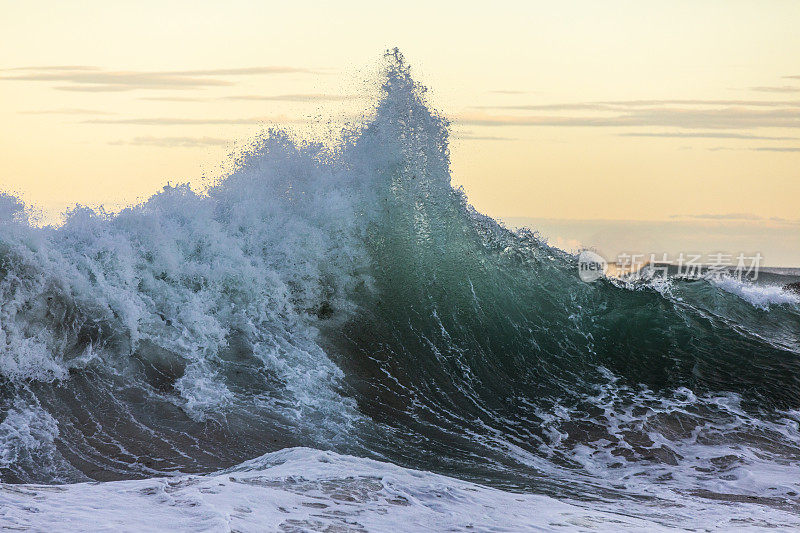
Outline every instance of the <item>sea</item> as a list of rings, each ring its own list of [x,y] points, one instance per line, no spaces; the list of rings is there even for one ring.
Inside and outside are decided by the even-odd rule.
[[[24,531],[493,531],[800,531],[800,295],[783,287],[800,279],[797,269],[771,270],[756,281],[729,276],[633,280],[605,276],[588,284],[578,277],[577,255],[549,245],[534,229],[511,229],[474,209],[461,189],[451,185],[448,121],[432,107],[399,52],[389,51],[375,107],[327,142],[307,140],[279,129],[266,130],[238,155],[229,174],[205,190],[169,185],[146,201],[113,214],[76,206],[59,226],[36,226],[21,199],[0,195],[0,528]]]

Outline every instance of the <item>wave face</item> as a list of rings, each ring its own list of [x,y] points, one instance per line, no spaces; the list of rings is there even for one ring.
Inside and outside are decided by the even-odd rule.
[[[301,446],[376,459],[512,491],[537,492],[577,501],[622,502],[652,518],[659,502],[668,507],[688,497],[800,510],[800,299],[776,288],[724,281],[626,283],[604,279],[588,284],[578,280],[577,258],[549,246],[530,231],[512,231],[472,209],[461,190],[451,187],[447,121],[426,105],[423,88],[413,80],[398,51],[389,52],[380,99],[369,119],[346,131],[334,147],[295,140],[282,131],[269,131],[236,161],[236,170],[203,195],[185,186],[167,187],[144,203],[113,215],[82,208],[72,209],[62,227],[35,228],[28,223],[23,205],[10,195],[0,198],[0,471],[4,483],[58,483],[150,478],[172,473],[210,473],[283,448]]]

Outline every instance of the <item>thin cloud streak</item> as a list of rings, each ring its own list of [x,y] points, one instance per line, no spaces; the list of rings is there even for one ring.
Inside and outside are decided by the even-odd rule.
[[[723,214],[676,214],[670,215],[669,219],[694,219],[720,221],[737,221],[760,222],[774,222],[782,224],[795,225],[800,224],[800,220],[794,220],[781,217],[765,217],[749,213],[725,213]]]
[[[100,67],[83,65],[63,65],[59,66],[53,65],[48,66],[35,66],[17,67],[4,69],[0,69],[0,72],[7,71],[66,71],[77,71],[100,70]]]
[[[156,71],[156,73],[168,75],[183,76],[231,76],[254,75],[284,74],[295,73],[320,73],[320,72],[305,68],[285,66],[259,66],[255,67],[233,68],[212,69],[190,70]]]
[[[550,110],[555,111],[586,110],[607,110],[613,108],[605,103],[564,103],[562,104],[546,104],[524,105],[483,106],[472,106],[473,109],[486,109],[509,110]]]
[[[77,86],[60,86],[52,87],[56,90],[74,92],[85,92],[89,93],[100,92],[123,92],[140,89],[144,89],[144,87],[136,87],[117,85],[91,85]],[[163,86],[161,87],[151,87],[154,89],[160,89],[173,90],[178,89],[185,90],[192,87],[171,87]]]
[[[183,89],[233,85],[232,82],[208,77],[177,75],[147,72],[72,71],[63,72],[41,72],[29,74],[10,76],[0,76],[0,81],[66,82],[74,85],[55,87],[60,90],[83,91],[125,91],[139,89]]]
[[[158,97],[138,97],[139,100],[155,101],[174,102],[194,102],[209,101],[208,98],[193,97],[171,96],[162,96]]]
[[[714,107],[719,106],[773,107],[800,107],[800,100],[769,101],[746,99],[718,99],[714,100],[692,99],[664,99],[660,100],[630,100],[608,101],[562,103],[552,104],[473,106],[474,109],[519,110],[616,110],[627,108],[652,107],[677,105]]]
[[[189,70],[145,71],[112,71],[90,66],[51,66],[47,67],[21,67],[0,71],[0,81],[64,82],[68,84],[54,87],[59,90],[89,92],[114,92],[134,90],[181,90],[219,86],[231,86],[234,82],[218,78],[225,77],[303,73],[307,74],[319,72],[304,68],[281,66],[266,66],[235,68]]]
[[[530,94],[528,91],[514,90],[492,90],[487,93],[494,94],[511,95],[515,95]]]
[[[306,123],[311,121],[310,119],[300,118],[276,117],[255,117],[233,118],[184,118],[155,117],[151,118],[100,119],[87,120],[82,123],[101,124],[121,124],[155,126],[192,125],[241,125],[271,123]]]
[[[356,100],[363,97],[355,95],[336,95],[316,93],[299,93],[295,94],[267,95],[234,95],[210,98],[198,97],[164,96],[140,97],[138,100],[174,102],[207,102],[216,100],[231,101],[260,101],[301,102],[343,101]]]
[[[229,141],[223,138],[205,137],[166,137],[144,136],[139,136],[128,140],[111,141],[109,144],[116,145],[149,146],[190,148],[223,145],[227,144]]]
[[[714,132],[630,132],[617,134],[620,136],[627,137],[646,137],[669,138],[699,138],[722,139],[768,140],[773,141],[796,140],[800,138],[796,137],[782,136],[763,136],[746,134]]]
[[[660,100],[631,100],[611,101],[597,102],[603,104],[627,107],[649,107],[666,105],[709,106],[735,106],[758,107],[800,107],[800,100],[764,100],[742,99],[662,99]]]
[[[764,217],[750,213],[725,213],[723,214],[708,214],[672,215],[669,217],[675,219],[686,218],[702,219],[713,220],[764,220]]]
[[[792,86],[762,86],[760,87],[751,87],[751,90],[759,92],[780,93],[785,93],[800,92],[800,87]]]
[[[460,124],[474,126],[546,126],[569,127],[632,127],[653,126],[674,127],[686,129],[739,129],[762,128],[800,128],[800,109],[757,110],[742,108],[710,109],[675,108],[664,107],[630,111],[626,113],[603,117],[579,116],[519,116],[476,114],[463,114],[454,119]]]
[[[18,114],[35,115],[113,115],[117,113],[107,111],[75,108],[73,109],[62,109],[38,110],[19,111]]]
[[[360,98],[359,96],[351,95],[308,94],[283,94],[281,95],[236,95],[223,97],[220,99],[227,100],[254,101],[271,101],[294,102],[332,101],[343,101],[352,100]]]
[[[716,147],[708,148],[708,150],[713,152],[722,151],[741,151],[764,152],[768,152],[791,153],[800,152],[800,147],[754,147],[744,148],[730,147],[718,146]]]
[[[470,140],[493,141],[514,141],[519,139],[515,137],[499,136],[489,136],[475,135],[471,133],[461,133],[463,134],[454,133],[451,137],[456,140]]]
[[[759,147],[757,148],[753,148],[754,151],[759,151],[780,152],[800,152],[800,147]]]

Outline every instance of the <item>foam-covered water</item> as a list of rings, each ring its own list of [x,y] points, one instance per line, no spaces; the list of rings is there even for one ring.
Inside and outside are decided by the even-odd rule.
[[[781,284],[759,284],[743,282],[735,278],[728,276],[714,279],[713,283],[719,287],[738,296],[753,305],[762,309],[769,309],[770,306],[788,305],[800,303],[800,296],[796,293],[785,290]]]
[[[183,529],[320,530],[331,528],[520,530],[525,528],[794,527],[800,504],[800,301],[778,285],[722,280],[579,281],[576,258],[544,243],[528,230],[512,232],[470,207],[462,191],[451,187],[447,121],[426,105],[424,91],[396,51],[389,53],[379,103],[362,121],[328,144],[306,142],[269,130],[238,158],[230,175],[202,194],[186,186],[167,187],[146,202],[113,215],[76,207],[59,228],[31,226],[22,203],[10,196],[0,196],[0,462],[0,517],[15,525],[49,530],[59,514],[80,529],[101,503],[108,509],[91,524],[112,530],[125,520],[131,530],[149,515],[177,521]]]
[[[643,520],[585,508],[561,502],[543,495],[515,494],[430,473],[405,469],[389,464],[303,448],[295,448],[272,453],[246,463],[230,471],[197,477],[160,478],[99,484],[0,486],[0,517],[8,527],[105,531],[146,531],[168,524],[171,530],[202,531],[510,531],[550,530],[555,527],[586,532],[605,526],[621,530],[661,529]]]

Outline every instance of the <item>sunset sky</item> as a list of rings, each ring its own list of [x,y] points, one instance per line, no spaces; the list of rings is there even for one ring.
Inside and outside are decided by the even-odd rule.
[[[383,50],[397,45],[408,59],[418,80],[430,87],[430,103],[453,121],[453,178],[479,210],[504,219],[550,221],[549,237],[565,246],[597,245],[590,232],[571,229],[562,221],[638,221],[652,235],[646,244],[630,244],[625,222],[602,226],[609,254],[631,245],[679,249],[682,235],[691,236],[693,249],[762,252],[768,264],[800,267],[800,1],[610,1],[464,3],[460,2],[164,2],[16,2],[0,0],[0,190],[15,194],[42,211],[49,222],[74,203],[115,209],[145,199],[169,181],[203,184],[203,178],[221,175],[230,152],[268,126],[279,125],[318,136],[360,116],[375,100]],[[737,242],[738,229],[765,237]],[[665,240],[659,242],[660,226],[649,221],[663,221]]]

